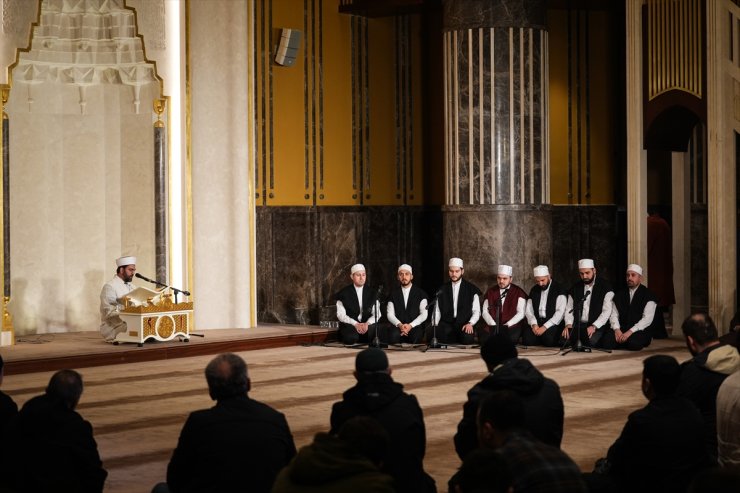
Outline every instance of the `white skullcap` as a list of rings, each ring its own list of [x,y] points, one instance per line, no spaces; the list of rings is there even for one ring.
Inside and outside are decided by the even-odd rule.
[[[401,264],[403,265],[399,266],[398,271],[399,272],[402,270],[408,271],[409,273],[413,273],[412,268],[409,264]]]
[[[578,267],[579,269],[586,268],[595,268],[594,262],[592,259],[584,258],[585,259],[580,259],[578,262]]]
[[[513,274],[513,269],[510,265],[498,265],[497,274],[500,275],[512,276]]]
[[[136,263],[136,257],[132,256],[125,256],[118,258],[116,261],[116,266],[118,267],[131,265],[135,265]]]
[[[450,258],[449,261],[448,266],[451,267],[455,267],[464,268],[463,265],[463,260],[460,258],[453,257],[455,258]]]
[[[351,268],[351,274],[355,274],[356,272],[365,271],[366,271],[365,266],[362,264],[359,263],[354,265]]]
[[[641,276],[643,275],[643,270],[641,266],[637,264],[629,264],[627,268],[627,272],[634,272]]]
[[[548,267],[544,265],[538,265],[533,269],[533,273],[534,277],[541,277],[550,275],[550,273]]]

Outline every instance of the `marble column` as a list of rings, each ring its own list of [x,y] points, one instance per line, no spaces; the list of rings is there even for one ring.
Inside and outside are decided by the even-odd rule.
[[[8,116],[4,109],[9,97],[10,85],[2,84],[0,88],[2,107],[0,107],[2,142],[1,152],[2,158],[2,174],[0,178],[2,182],[2,268],[3,286],[2,307],[0,313],[2,320],[0,328],[0,347],[15,344],[14,332],[11,316],[7,310],[7,306],[10,300],[11,292],[10,250],[9,205],[9,173],[10,157],[9,140],[10,124]]]
[[[547,182],[548,171],[547,130],[547,33],[545,29],[546,1],[524,2],[516,0],[449,0],[444,2],[444,74],[446,142],[447,204],[540,204],[549,202]]]
[[[156,280],[164,284],[168,284],[167,239],[167,187],[168,183],[167,176],[167,148],[166,129],[161,117],[164,107],[165,99],[154,99],[154,109],[158,116],[157,120],[154,124],[154,163],[155,167],[154,174],[155,198],[155,260]]]
[[[690,185],[689,156],[687,152],[671,152],[672,170],[672,222],[673,244],[674,280],[676,302],[673,308],[673,334],[677,334],[681,323],[691,313],[691,288],[692,284],[691,267],[691,244],[692,240],[691,227],[691,206]]]
[[[707,122],[708,202],[707,206],[708,222],[709,312],[721,332],[725,332],[735,310],[736,270],[736,178],[735,174],[736,164],[734,149],[734,120],[731,106],[727,102],[733,100],[732,87],[728,62],[729,56],[727,42],[729,38],[726,2],[706,2],[707,27]]]
[[[519,0],[445,0],[443,4],[443,61],[445,102],[446,204],[443,210],[444,252],[446,257],[461,256],[466,264],[466,275],[483,289],[495,282],[495,265],[502,263],[514,266],[514,281],[529,289],[532,269],[537,264],[552,264],[552,209],[549,204],[548,165],[548,77],[546,15],[546,2],[542,0],[523,2]]]
[[[627,225],[628,229],[627,248],[627,263],[636,263],[643,266],[647,266],[647,153],[643,145],[643,80],[642,65],[643,61],[642,50],[642,0],[628,0],[626,6],[626,42],[627,66],[626,83],[627,155]]]

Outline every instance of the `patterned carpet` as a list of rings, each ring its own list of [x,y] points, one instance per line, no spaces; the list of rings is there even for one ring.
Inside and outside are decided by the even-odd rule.
[[[163,361],[113,365],[82,369],[85,389],[78,411],[93,424],[100,451],[109,475],[106,487],[107,492],[148,492],[155,483],[164,480],[166,466],[187,414],[193,410],[211,406],[202,370],[212,356],[196,356]],[[638,353],[572,353],[562,356],[544,348],[520,349],[520,356],[529,359],[546,375],[559,383],[564,397],[566,415],[563,448],[584,470],[591,470],[595,460],[603,455],[619,433],[629,412],[645,404],[640,388],[641,361],[650,354],[671,354],[681,361],[690,357],[681,339],[655,341],[648,349]],[[331,406],[354,381],[352,374],[356,350],[322,346],[298,346],[241,352],[248,363],[253,390],[249,395],[271,405],[286,414],[298,447],[309,443],[315,433],[327,429]],[[435,478],[441,491],[446,490],[446,482],[459,465],[452,442],[467,390],[485,375],[485,367],[475,349],[458,349],[429,351],[388,349],[394,380],[404,384],[407,391],[417,396],[424,410],[428,439],[425,467]],[[44,389],[52,372],[6,375],[2,388],[20,405]]]

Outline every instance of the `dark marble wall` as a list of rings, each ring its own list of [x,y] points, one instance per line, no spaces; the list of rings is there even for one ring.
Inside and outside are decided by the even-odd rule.
[[[363,263],[367,269],[369,287],[383,285],[385,294],[394,285],[397,267],[404,262],[414,267],[415,283],[428,290],[434,290],[441,282],[441,215],[438,208],[388,206],[384,207],[263,207],[257,208],[258,300],[258,319],[262,322],[317,324],[321,321],[335,319],[334,294],[350,282],[349,269],[355,263]]]
[[[333,294],[350,282],[349,269],[353,263],[362,262],[368,270],[368,286],[383,284],[385,294],[395,284],[396,269],[402,262],[413,265],[416,283],[431,294],[447,279],[447,259],[453,255],[465,259],[465,277],[484,290],[494,282],[496,267],[501,262],[514,267],[514,282],[528,290],[532,285],[532,268],[539,264],[548,264],[555,277],[568,286],[577,280],[577,259],[584,257],[594,257],[600,274],[613,281],[619,262],[626,240],[616,206],[509,206],[379,207],[259,207],[257,211],[258,299],[258,318],[260,322],[312,324],[335,319]]]
[[[532,267],[541,264],[552,265],[552,206],[519,206],[480,206],[476,207],[448,206],[444,207],[444,244],[445,260],[450,257],[461,257],[465,264],[465,277],[483,291],[495,283],[498,264],[512,265],[514,271],[513,282],[528,291],[532,284]]]
[[[578,260],[582,258],[592,258],[595,263],[598,276],[602,276],[618,287],[624,283],[624,272],[628,263],[626,259],[626,216],[613,205],[560,205],[553,207],[553,264],[550,270],[566,285],[570,285],[578,280]]]
[[[451,30],[493,27],[531,27],[543,29],[546,27],[546,15],[547,5],[545,0],[443,0],[443,17],[445,30]]]

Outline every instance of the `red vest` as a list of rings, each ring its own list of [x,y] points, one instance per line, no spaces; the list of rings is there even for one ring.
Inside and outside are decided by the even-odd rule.
[[[497,324],[505,325],[508,321],[516,315],[517,311],[517,306],[519,298],[527,299],[527,293],[515,284],[511,284],[508,293],[504,299],[503,308],[500,319],[498,313],[500,306],[500,290],[497,285],[487,290],[485,298],[488,302],[488,311],[490,315]],[[516,325],[521,326],[526,325],[526,317]]]

